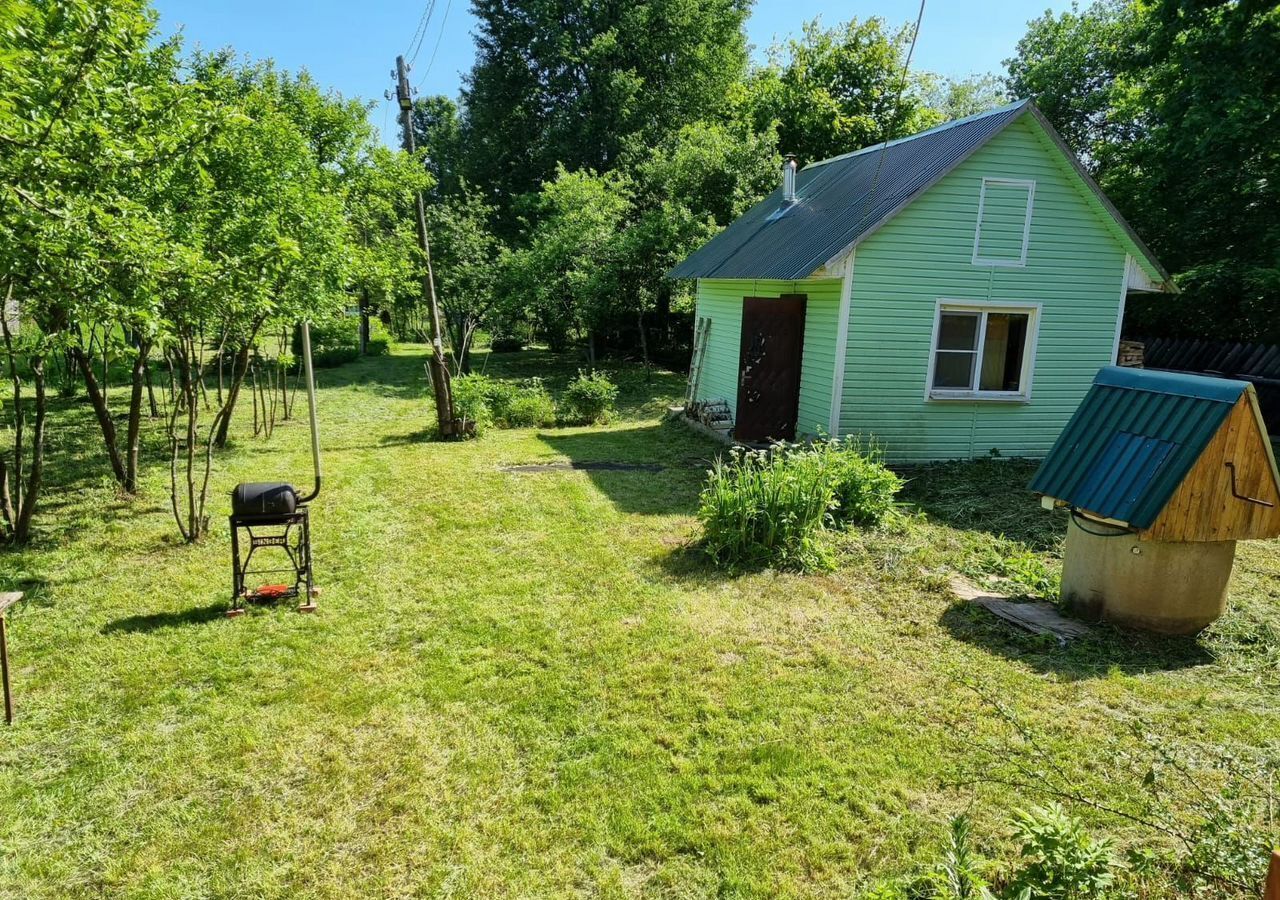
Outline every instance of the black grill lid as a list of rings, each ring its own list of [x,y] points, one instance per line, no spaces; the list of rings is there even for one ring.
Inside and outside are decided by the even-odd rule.
[[[296,511],[298,506],[298,493],[292,485],[278,482],[239,483],[232,493],[232,511],[235,516],[258,517],[290,515]]]

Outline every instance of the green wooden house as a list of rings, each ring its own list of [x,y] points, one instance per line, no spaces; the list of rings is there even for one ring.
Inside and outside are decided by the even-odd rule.
[[[904,138],[796,169],[793,159],[783,166],[781,187],[671,271],[674,278],[696,278],[698,333],[692,378],[696,401],[725,401],[733,417],[733,436],[743,443],[829,434],[874,436],[892,461],[921,461],[987,455],[1044,456],[1086,393],[1098,369],[1115,363],[1127,294],[1173,290],[1168,275],[1031,102],[1022,101]]]

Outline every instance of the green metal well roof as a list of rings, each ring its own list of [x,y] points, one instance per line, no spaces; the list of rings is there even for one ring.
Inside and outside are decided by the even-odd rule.
[[[1151,526],[1249,386],[1246,382],[1177,373],[1107,366],[1098,373],[1092,387],[1029,484],[1032,491],[1069,503],[1074,507],[1139,528]]]

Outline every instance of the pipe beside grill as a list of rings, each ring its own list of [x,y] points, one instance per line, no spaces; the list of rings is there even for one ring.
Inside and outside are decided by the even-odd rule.
[[[321,491],[322,476],[314,380],[311,347],[308,322],[304,320],[302,324],[302,341],[305,377],[307,381],[307,392],[314,474],[314,490],[309,494],[299,499],[299,503],[306,504],[316,498]]]

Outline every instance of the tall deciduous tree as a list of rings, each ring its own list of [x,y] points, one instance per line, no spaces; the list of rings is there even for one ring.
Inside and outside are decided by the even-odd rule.
[[[920,97],[905,84],[904,61],[911,37],[911,25],[891,31],[880,18],[856,19],[827,30],[817,20],[805,24],[801,35],[771,48],[768,63],[752,72],[734,96],[741,113],[759,133],[772,126],[777,129],[780,151],[797,154],[802,162],[831,157],[909,133],[928,123]]]
[[[474,0],[472,9],[477,19],[477,61],[465,84],[467,174],[507,211],[516,196],[537,191],[540,181],[554,179],[557,163],[574,170],[612,171],[627,144],[652,145],[687,123],[724,114],[726,90],[742,75],[746,59],[746,40],[743,27],[749,3],[743,0]]]
[[[620,175],[560,170],[555,179],[544,184],[536,203],[537,226],[526,221],[528,235],[527,246],[513,255],[506,268],[505,297],[529,312],[554,348],[564,348],[570,336],[587,341],[589,363],[595,364],[596,333],[610,312],[615,294],[619,247],[617,241],[630,203],[629,185]]]
[[[425,166],[432,177],[430,188],[424,193],[429,202],[436,202],[460,193],[464,174],[465,150],[462,119],[457,104],[441,94],[416,99],[411,114],[416,146],[422,154]]]
[[[203,132],[186,119],[189,109],[183,88],[173,81],[174,47],[152,47],[153,17],[145,3],[132,0],[60,0],[6,3],[0,11],[0,55],[6,72],[0,88],[0,292],[13,299],[25,325],[35,330],[16,341],[6,316],[5,347],[14,394],[14,452],[0,479],[8,534],[17,541],[26,540],[42,483],[45,411],[45,359],[53,352],[84,354],[81,339],[86,325],[108,334],[121,325],[144,327],[154,312],[153,278],[164,257],[151,211],[135,197],[139,186],[156,177]],[[92,397],[116,479],[128,490],[136,489],[136,464],[124,463],[104,398]],[[27,430],[23,384],[29,377],[34,385],[34,427]],[[128,459],[136,460],[136,420],[130,416]],[[22,442],[29,432],[33,442],[29,449]]]
[[[1277,127],[1275,98],[1280,90],[1280,12],[1273,3],[1160,0],[1145,4],[1105,1],[1084,9],[1035,19],[1008,65],[1011,91],[1032,97],[1094,171],[1105,189],[1174,274],[1183,294],[1130,303],[1128,328],[1132,333],[1179,334],[1235,340],[1280,341],[1280,131]]]
[[[1075,6],[1059,15],[1048,12],[1028,23],[1028,31],[1018,42],[1014,56],[1005,61],[1008,71],[1006,82],[1011,96],[1032,99],[1096,177],[1103,177],[1107,163],[1115,160],[1116,152],[1142,135],[1123,96],[1132,86],[1132,77],[1139,72],[1138,49],[1146,26],[1141,8],[1124,0],[1100,0],[1082,10]]]
[[[470,372],[470,347],[476,330],[493,310],[496,299],[496,275],[502,264],[502,245],[489,228],[495,208],[484,201],[478,192],[462,181],[455,193],[432,205],[427,212],[433,238],[435,271],[441,291],[444,320],[455,362],[461,372]]]

